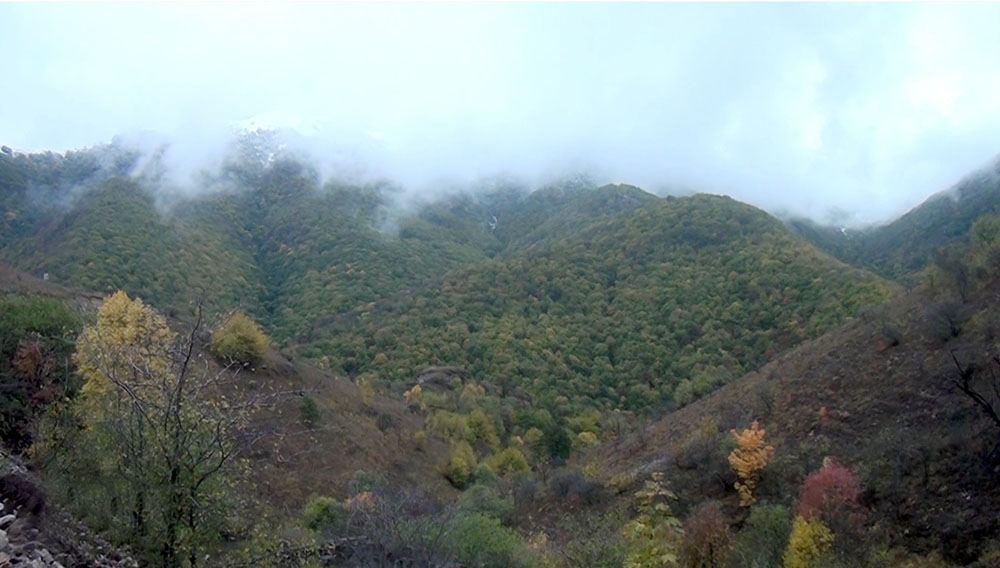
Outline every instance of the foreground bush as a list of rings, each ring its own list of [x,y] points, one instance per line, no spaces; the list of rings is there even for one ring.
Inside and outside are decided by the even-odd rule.
[[[236,363],[246,365],[256,364],[263,359],[269,344],[269,340],[257,323],[241,312],[234,312],[212,333],[211,344],[211,352],[217,357],[229,363]]]
[[[460,565],[487,568],[502,568],[529,565],[529,551],[520,536],[511,529],[506,527],[497,519],[481,513],[458,517],[449,535],[449,546]]]
[[[196,350],[197,326],[188,333],[175,334],[161,315],[139,300],[118,291],[100,306],[95,322],[82,330],[72,358],[84,383],[77,396],[51,408],[41,426],[39,438],[31,450],[43,466],[51,493],[89,524],[115,541],[126,542],[144,564],[170,568],[194,565],[242,524],[244,503],[235,489],[245,470],[240,457],[248,447],[250,415],[260,407],[255,400],[205,398],[212,389],[228,390],[227,381],[237,381],[235,373],[202,372],[202,367],[186,363]]]
[[[55,299],[0,295],[0,383],[3,387],[0,391],[0,439],[9,449],[20,450],[32,443],[34,422],[40,411],[73,387],[69,384],[72,377],[68,360],[71,352],[71,339],[78,332],[80,325],[79,317],[71,308],[62,302]]]
[[[757,568],[781,565],[783,555],[791,530],[791,522],[788,510],[781,505],[756,505],[752,509],[743,529],[736,537],[734,546],[729,557],[729,566],[736,568]]]

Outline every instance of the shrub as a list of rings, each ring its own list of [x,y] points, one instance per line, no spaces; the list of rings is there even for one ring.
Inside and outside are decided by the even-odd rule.
[[[879,331],[882,339],[886,348],[900,345],[903,337],[897,326],[890,322],[883,322]]]
[[[779,505],[756,505],[751,509],[750,514],[743,528],[736,537],[729,559],[729,565],[735,568],[761,568],[781,565],[782,556],[788,542],[792,524],[787,509]]]
[[[525,544],[517,533],[506,527],[496,518],[480,513],[463,515],[453,522],[453,526],[449,536],[449,546],[457,561],[462,565],[486,568],[503,568],[528,564],[529,552]]]
[[[982,280],[988,280],[997,276],[1000,271],[1000,215],[992,214],[983,216],[976,221],[970,230],[971,243],[970,252],[977,279]]]
[[[255,364],[262,360],[265,355],[270,341],[257,323],[243,313],[238,311],[231,313],[212,334],[210,350],[215,356],[226,362],[247,365]]]
[[[819,520],[807,520],[797,516],[793,523],[787,549],[783,558],[783,568],[814,568],[817,563],[831,548],[834,538],[832,532]]]
[[[927,316],[928,330],[931,335],[942,342],[946,342],[952,338],[957,337],[961,334],[964,321],[962,313],[962,306],[958,302],[950,300],[946,300],[928,306],[927,311]]]
[[[623,522],[622,509],[574,515],[568,518],[563,526],[559,527],[561,532],[571,537],[559,551],[564,559],[563,565],[567,567],[610,568],[620,568],[624,565],[627,550],[619,528]]]
[[[488,463],[480,463],[475,469],[473,473],[473,482],[477,484],[487,485],[489,486],[496,485],[499,480],[500,479]]]
[[[684,523],[684,536],[681,548],[681,555],[682,565],[694,568],[714,568],[723,566],[732,544],[732,536],[728,522],[720,507],[718,502],[710,501],[700,505],[692,512]]]
[[[513,493],[516,503],[531,503],[538,495],[541,485],[537,479],[529,473],[515,477],[513,481]]]
[[[304,508],[303,521],[306,527],[323,535],[329,536],[343,529],[346,519],[346,512],[341,503],[331,497],[321,496],[313,496],[307,502]]]
[[[488,458],[486,462],[495,473],[503,477],[509,476],[513,474],[524,473],[530,470],[530,468],[525,457],[521,451],[516,448],[510,447]]]
[[[434,413],[428,422],[428,429],[438,435],[444,438],[455,441],[465,441],[471,443],[475,441],[476,435],[470,427],[466,416],[448,411],[442,410]]]
[[[300,402],[299,407],[300,421],[306,426],[312,428],[319,422],[320,416],[320,411],[314,399],[306,395]]]
[[[458,503],[460,509],[466,513],[481,513],[498,519],[504,522],[509,522],[514,512],[514,503],[512,498],[500,495],[494,487],[483,485],[477,483],[461,494]]]
[[[576,447],[580,449],[585,449],[597,445],[599,441],[597,435],[589,431],[579,432],[576,438]]]
[[[362,470],[358,470],[353,475],[348,485],[348,489],[350,493],[355,495],[360,493],[378,491],[387,485],[387,480],[385,476],[378,472],[369,472]]]
[[[464,441],[460,441],[453,444],[448,462],[444,465],[442,472],[447,479],[457,488],[464,488],[470,481],[474,470],[476,466],[476,459],[473,451],[470,445]]]
[[[419,450],[424,450],[426,447],[428,436],[426,430],[419,430],[413,433],[413,438],[414,442]]]
[[[796,515],[808,520],[821,520],[828,524],[846,521],[856,525],[862,521],[862,509],[858,501],[861,493],[861,484],[856,474],[850,469],[840,464],[831,458],[827,458],[822,468],[810,475],[802,484],[796,508]]]
[[[79,316],[64,303],[55,299],[0,295],[0,382],[5,386],[0,392],[0,440],[10,449],[21,450],[33,441],[34,419],[38,412],[50,402],[60,397],[64,391],[73,389],[71,367],[68,363],[72,342],[80,327]]]
[[[468,427],[472,432],[476,439],[483,442],[491,449],[497,448],[500,444],[500,440],[493,422],[486,414],[483,410],[476,408],[468,415],[467,422]]]
[[[669,503],[677,497],[668,489],[662,473],[656,471],[635,495],[637,516],[624,527],[623,534],[628,550],[625,563],[625,568],[657,568],[676,564],[678,558],[677,551],[682,535],[681,523],[673,516]]]
[[[599,499],[601,494],[601,488],[599,484],[589,479],[578,470],[574,469],[564,469],[554,474],[549,481],[549,491],[554,497],[575,503],[590,504],[596,503]]]

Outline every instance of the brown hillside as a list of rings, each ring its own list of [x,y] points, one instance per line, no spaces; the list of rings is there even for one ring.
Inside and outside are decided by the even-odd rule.
[[[256,426],[269,435],[254,447],[251,457],[254,469],[253,480],[259,495],[268,503],[295,516],[300,515],[304,501],[312,494],[346,496],[347,486],[356,472],[381,473],[396,486],[417,486],[434,494],[449,495],[454,492],[437,469],[445,460],[446,445],[431,436],[420,446],[414,441],[414,433],[423,428],[423,418],[405,407],[402,400],[376,394],[366,402],[360,388],[348,380],[333,377],[316,368],[291,362],[275,351],[270,351],[265,365],[244,377],[258,388],[282,394],[273,408],[263,411]],[[305,396],[312,397],[320,411],[319,419],[313,428],[304,425],[301,418],[300,404]]]
[[[394,485],[415,485],[433,494],[451,495],[454,491],[437,469],[445,461],[446,446],[432,436],[418,446],[413,433],[423,428],[423,417],[406,408],[401,398],[375,393],[366,401],[356,384],[306,364],[295,362],[271,348],[262,364],[252,370],[241,370],[240,383],[254,391],[274,394],[274,404],[262,411],[253,427],[266,435],[252,448],[252,474],[250,480],[256,493],[277,510],[298,517],[306,499],[313,494],[343,496],[349,482],[358,471],[385,475]],[[53,297],[76,303],[85,311],[94,311],[103,299],[101,295],[79,291],[48,282],[0,264],[0,292]],[[300,405],[306,395],[314,400],[319,410],[319,420],[311,428],[302,423]],[[188,329],[189,324],[175,320],[170,324],[178,329]],[[219,370],[214,362],[208,362],[213,371]]]
[[[1000,431],[951,382],[957,375],[951,352],[965,365],[976,364],[988,375],[991,356],[1000,353],[1000,286],[996,282],[960,308],[963,332],[945,341],[927,308],[933,301],[924,291],[914,292],[849,323],[841,329],[804,344],[706,398],[670,414],[635,435],[600,448],[583,460],[597,466],[607,482],[624,493],[654,470],[665,470],[685,509],[705,499],[721,498],[737,519],[737,499],[726,457],[731,447],[729,430],[760,419],[776,452],[772,464],[765,470],[759,499],[790,504],[803,477],[820,466],[825,456],[833,456],[857,470],[865,484],[865,503],[871,509],[870,522],[881,524],[894,543],[922,553],[937,548],[953,561],[969,562],[1000,529],[1000,460],[988,455],[1000,439]]]

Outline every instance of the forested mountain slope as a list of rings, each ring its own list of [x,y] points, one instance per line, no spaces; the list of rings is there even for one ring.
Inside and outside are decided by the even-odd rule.
[[[766,431],[766,442],[775,452],[762,472],[755,496],[759,507],[778,504],[795,511],[799,485],[830,457],[856,473],[861,485],[862,521],[887,539],[885,546],[901,546],[926,554],[936,550],[952,562],[969,563],[983,553],[980,566],[992,566],[997,557],[996,537],[1000,527],[995,511],[1000,504],[1000,488],[995,481],[1000,462],[1000,425],[959,388],[962,368],[972,373],[969,384],[996,407],[1000,402],[990,391],[1000,373],[997,338],[1000,285],[994,269],[992,278],[964,303],[922,287],[835,330],[785,353],[772,362],[630,436],[597,448],[577,465],[595,473],[625,497],[652,471],[664,471],[680,501],[675,512],[683,516],[702,500],[721,499],[727,514],[744,519],[749,510],[739,507],[733,484],[737,479],[726,458],[735,446],[731,432],[758,420]],[[883,565],[903,565],[886,558]]]
[[[982,216],[1000,211],[1000,158],[960,180],[954,187],[933,196],[911,211],[887,224],[865,230],[849,230],[821,225],[804,219],[789,221],[794,230],[821,248],[846,262],[871,269],[890,278],[912,281],[913,275],[928,265],[941,247],[966,242],[969,229],[976,220]]]
[[[520,388],[549,406],[569,397],[572,412],[588,407],[651,409],[670,401],[682,404],[761,364],[775,354],[852,316],[861,306],[888,298],[889,288],[872,275],[846,267],[798,239],[768,214],[730,199],[707,196],[662,199],[627,185],[596,187],[583,177],[528,191],[515,184],[500,184],[485,191],[449,193],[408,213],[393,209],[396,188],[384,182],[365,185],[322,184],[313,168],[293,159],[232,161],[205,184],[212,188],[179,201],[160,198],[158,179],[122,175],[122,171],[89,170],[86,190],[62,190],[65,199],[31,200],[32,161],[5,155],[0,161],[6,179],[22,180],[4,190],[6,215],[36,218],[0,248],[0,258],[35,274],[49,273],[53,280],[99,291],[123,289],[164,309],[184,313],[200,298],[216,313],[239,306],[256,317],[276,340],[294,345],[297,352],[341,372],[393,382],[405,381],[429,365],[456,365],[470,370],[475,379]],[[106,163],[110,150],[95,150],[88,163]]]
[[[459,365],[480,379],[526,390],[538,403],[571,411],[592,406],[649,409],[671,400],[682,404],[761,364],[780,351],[828,329],[857,312],[861,306],[885,300],[891,291],[878,277],[847,267],[791,235],[778,221],[759,210],[727,198],[708,196],[660,199],[626,186],[608,186],[583,193],[584,198],[540,226],[552,236],[494,259],[458,270],[416,295],[404,294],[357,309],[331,324],[321,340],[302,347],[302,354],[328,358],[333,367],[402,382],[426,365]],[[592,207],[605,213],[597,216],[580,213]],[[622,210],[613,216],[614,203]]]

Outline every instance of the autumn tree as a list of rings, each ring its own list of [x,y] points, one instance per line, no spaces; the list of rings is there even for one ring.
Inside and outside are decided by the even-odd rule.
[[[783,568],[813,568],[821,557],[829,552],[834,541],[834,535],[821,520],[808,520],[797,516],[793,522],[792,529],[787,548],[783,557]]]
[[[732,545],[732,535],[728,522],[718,502],[710,501],[698,506],[689,516],[683,524],[684,535],[681,551],[681,556],[682,565],[691,568],[721,568],[725,563]]]
[[[211,339],[211,349],[212,353],[227,363],[235,363],[245,365],[254,365],[263,359],[269,345],[269,340],[259,325],[243,312],[236,311],[229,315],[218,328],[213,331]]]
[[[859,500],[861,493],[861,483],[856,474],[849,468],[828,457],[820,469],[807,477],[801,486],[795,514],[807,520],[820,519],[828,525],[846,523],[857,525],[863,520],[862,509]]]
[[[805,479],[801,487],[795,511],[796,517],[809,522],[819,522],[837,537],[832,547],[831,555],[847,565],[864,564],[869,548],[864,526],[865,512],[860,500],[862,489],[858,476],[849,468],[829,457],[824,460],[823,466]]]
[[[767,444],[765,438],[766,431],[755,420],[748,428],[741,431],[732,430],[731,433],[737,446],[728,456],[728,460],[731,467],[736,474],[738,479],[734,486],[739,493],[741,506],[748,507],[755,502],[754,492],[759,482],[760,474],[770,461],[774,452],[773,446]]]
[[[72,494],[91,497],[84,505],[97,502],[113,508],[103,521],[140,547],[151,563],[166,567],[198,564],[213,534],[217,536],[232,505],[227,490],[239,451],[257,439],[248,429],[250,413],[262,402],[257,397],[241,394],[229,368],[216,369],[198,352],[196,339],[201,325],[200,313],[189,334],[179,338],[159,314],[139,300],[118,291],[100,306],[96,322],[81,333],[74,359],[84,382],[81,394],[68,411],[79,427],[65,445],[39,448],[50,453],[60,472],[74,485]],[[87,479],[101,480],[97,487],[87,487]],[[81,476],[80,467],[92,468]]]

